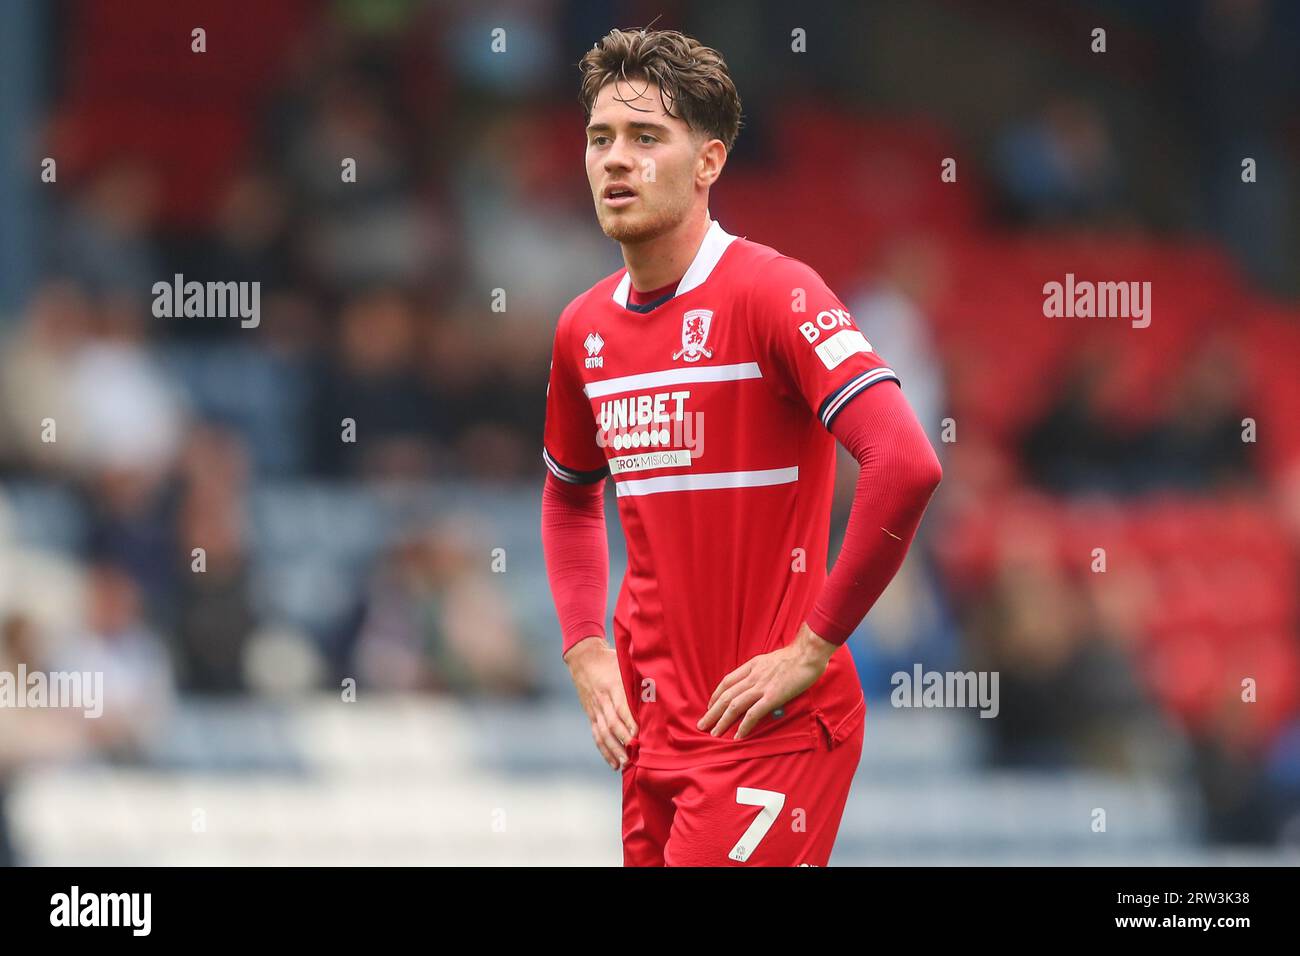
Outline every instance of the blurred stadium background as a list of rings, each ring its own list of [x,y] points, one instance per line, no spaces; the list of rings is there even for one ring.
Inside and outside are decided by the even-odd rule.
[[[567,300],[622,263],[596,226],[584,178],[575,61],[612,25],[683,28],[725,53],[744,99],[746,124],[710,208],[726,228],[806,260],[822,273],[902,378],[945,463],[945,478],[905,569],[851,641],[869,703],[867,743],[833,863],[1105,863],[1294,862],[1300,849],[1300,258],[1299,5],[1263,0],[776,2],[488,2],[60,2],[0,3],[0,669],[104,671],[108,710],[98,722],[67,711],[0,710],[0,861],[33,864],[618,864],[618,783],[595,751],[564,668],[538,540],[543,399],[553,322]],[[1001,715],[891,708],[889,674],[914,666],[999,671]],[[1042,285],[1065,277],[1152,282],[1153,322],[1043,318]],[[152,317],[150,287],[179,273],[194,281],[261,281],[262,322]],[[854,474],[846,454],[835,529],[842,529]],[[610,496],[614,599],[623,556]],[[341,158],[357,160],[357,183],[340,182]],[[1093,28],[1107,29],[1107,53],[1091,52]],[[356,419],[357,442],[340,441],[342,418]],[[190,52],[193,28],[206,30],[207,52]],[[1257,182],[1242,183],[1242,158],[1257,161]],[[192,548],[206,549],[206,572],[191,572]],[[1242,703],[1242,679],[1257,681],[1258,701]],[[939,180],[946,157],[956,159],[957,182]]]

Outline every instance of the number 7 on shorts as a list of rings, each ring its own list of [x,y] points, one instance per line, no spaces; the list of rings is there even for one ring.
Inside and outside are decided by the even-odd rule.
[[[740,862],[746,862],[776,820],[785,802],[785,794],[776,791],[744,787],[737,787],[736,800],[738,804],[761,807],[760,811],[728,854],[730,859]]]

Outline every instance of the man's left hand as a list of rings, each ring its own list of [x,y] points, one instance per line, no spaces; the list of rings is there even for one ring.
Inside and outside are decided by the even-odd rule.
[[[708,711],[696,726],[701,730],[711,730],[712,736],[720,736],[732,723],[744,715],[733,739],[740,740],[754,728],[762,718],[805,691],[822,676],[837,645],[823,640],[805,623],[792,643],[775,651],[754,657],[724,677],[712,694]]]

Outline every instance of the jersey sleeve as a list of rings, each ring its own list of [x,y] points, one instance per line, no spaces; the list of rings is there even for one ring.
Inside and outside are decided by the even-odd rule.
[[[585,484],[598,481],[608,474],[608,465],[604,452],[596,441],[597,429],[591,408],[573,364],[577,355],[569,341],[570,325],[567,308],[557,324],[546,395],[546,411],[543,444],[543,458],[548,469],[559,479],[570,483]]]
[[[764,376],[772,375],[781,391],[794,400],[805,402],[828,430],[837,415],[851,399],[869,387],[886,381],[902,385],[896,374],[873,348],[847,309],[815,271],[801,261],[780,256],[764,266],[752,289],[750,301],[750,326]]]

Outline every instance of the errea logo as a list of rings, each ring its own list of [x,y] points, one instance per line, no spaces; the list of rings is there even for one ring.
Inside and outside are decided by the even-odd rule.
[[[587,352],[587,357],[585,361],[586,368],[598,368],[603,367],[603,357],[598,354],[605,344],[599,333],[592,331],[586,338],[584,342],[584,346]]]

